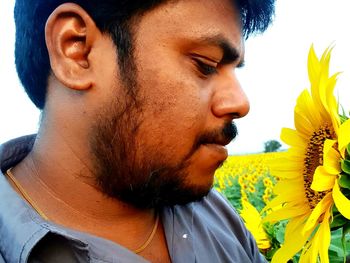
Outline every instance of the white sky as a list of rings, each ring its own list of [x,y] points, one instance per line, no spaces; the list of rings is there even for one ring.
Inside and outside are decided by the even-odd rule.
[[[251,107],[250,113],[244,118],[237,121],[239,132],[238,138],[228,146],[230,154],[259,152],[263,150],[264,141],[278,139],[282,127],[293,127],[293,111],[296,99],[300,92],[305,88],[309,87],[306,64],[307,54],[312,42],[319,56],[328,45],[335,44],[331,61],[331,72],[342,71],[337,86],[337,92],[341,103],[348,112],[350,108],[350,42],[348,26],[350,26],[350,0],[277,0],[275,21],[272,27],[262,35],[249,39],[246,44],[246,66],[238,71],[242,86],[250,99]],[[13,54],[14,38],[14,25],[12,17],[13,0],[1,0],[0,9],[0,30],[1,34],[0,49],[0,78],[2,82],[0,89],[0,142],[22,135],[35,132],[37,128],[39,113],[26,96],[17,78],[15,70]]]

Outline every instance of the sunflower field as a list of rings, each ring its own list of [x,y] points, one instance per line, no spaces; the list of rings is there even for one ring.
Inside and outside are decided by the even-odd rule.
[[[287,155],[286,150],[281,152],[261,153],[236,156],[229,156],[223,165],[216,171],[214,187],[225,196],[241,216],[244,222],[256,240],[259,248],[261,252],[270,263],[275,252],[283,245],[286,226],[288,221],[282,221],[272,224],[263,220],[268,213],[264,211],[266,204],[274,198],[273,188],[280,179],[271,173],[269,166],[275,160]],[[343,236],[340,229],[332,233],[331,244],[329,248],[329,262],[333,263],[349,262],[350,250],[350,238],[345,236],[345,242],[341,242]],[[287,262],[300,262],[300,252]]]
[[[287,150],[282,152],[239,156],[231,156],[216,173],[214,186],[220,192],[225,195],[241,216],[247,228],[253,235],[262,254],[272,263],[296,262],[303,263],[327,263],[350,262],[350,114],[339,103],[334,93],[339,72],[331,74],[330,69],[331,54],[333,47],[328,47],[319,58],[311,44],[308,56],[307,68],[310,86],[302,91],[298,97],[294,109],[294,128],[282,128],[280,138],[288,146]]]
[[[259,248],[269,262],[274,253],[280,246],[283,242],[285,226],[285,223],[275,224],[277,225],[263,224],[262,221],[263,217],[262,212],[267,203],[273,198],[273,187],[279,179],[271,174],[269,169],[268,162],[285,153],[283,152],[274,152],[272,153],[265,153],[235,156],[229,156],[223,165],[216,172],[215,176],[214,187],[225,196],[228,200],[239,213],[244,221],[247,227],[253,235],[257,242]]]

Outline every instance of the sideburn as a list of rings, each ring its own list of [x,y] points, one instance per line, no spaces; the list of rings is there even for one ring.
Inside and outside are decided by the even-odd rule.
[[[136,163],[135,141],[141,122],[137,119],[139,115],[133,99],[125,97],[126,102],[119,102],[116,98],[120,97],[120,94],[115,96],[114,101],[103,107],[96,119],[96,124],[92,127],[90,135],[90,149],[92,153],[94,163],[95,179],[97,184],[103,192],[109,196],[116,197],[117,188],[121,187],[121,181],[124,181],[124,185],[132,185],[134,179],[131,177],[131,172]]]

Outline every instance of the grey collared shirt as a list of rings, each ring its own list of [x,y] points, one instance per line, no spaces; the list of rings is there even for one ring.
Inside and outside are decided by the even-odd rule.
[[[30,151],[35,139],[35,134],[15,139],[0,146],[0,263],[29,262],[33,263],[60,262],[121,262],[140,263],[148,261],[131,251],[111,241],[63,227],[42,219],[11,187],[3,173],[9,168],[21,161]],[[173,263],[202,262],[214,263],[219,262],[266,262],[264,258],[258,251],[255,240],[245,227],[237,213],[223,197],[216,190],[211,190],[209,194],[199,202],[195,202],[182,206],[165,207],[161,212],[161,219],[163,223],[170,256]]]

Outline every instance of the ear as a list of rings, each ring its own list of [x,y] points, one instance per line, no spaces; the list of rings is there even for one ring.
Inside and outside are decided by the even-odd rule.
[[[66,87],[77,90],[83,90],[88,89],[93,86],[93,68],[90,63],[89,59],[89,55],[97,37],[101,34],[94,22],[84,9],[77,5],[72,3],[65,3],[56,8],[50,16],[47,21],[45,29],[45,37],[52,71],[56,78]]]

